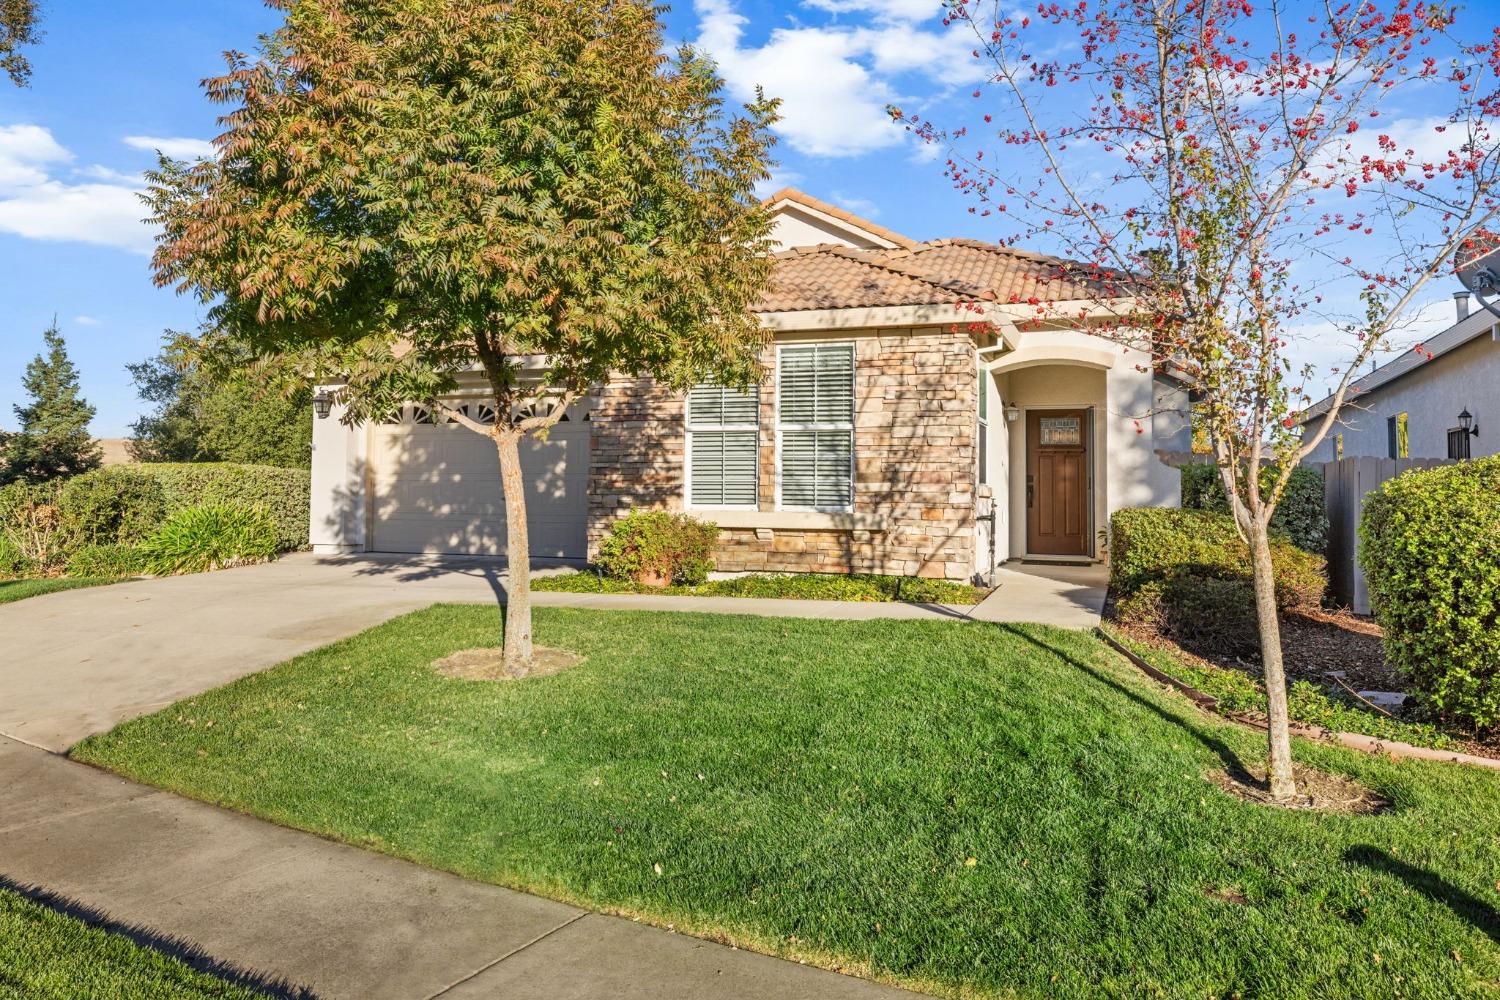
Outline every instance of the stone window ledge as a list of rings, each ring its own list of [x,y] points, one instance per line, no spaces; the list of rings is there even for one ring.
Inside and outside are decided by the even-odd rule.
[[[823,512],[692,509],[685,512],[696,518],[713,522],[722,528],[744,528],[782,530],[858,530],[882,532],[889,528],[889,517],[862,513],[827,513]]]

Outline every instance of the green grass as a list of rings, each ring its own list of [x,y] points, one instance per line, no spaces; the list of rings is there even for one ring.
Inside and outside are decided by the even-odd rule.
[[[114,1000],[118,998],[151,998],[155,1000],[196,1000],[210,998],[245,1000],[265,995],[195,970],[177,959],[138,944],[125,937],[63,915],[6,889],[0,889],[0,998],[20,1000]]]
[[[1349,732],[1439,749],[1458,749],[1459,741],[1436,725],[1387,716],[1349,699],[1340,699],[1323,688],[1306,680],[1296,680],[1288,687],[1288,713],[1293,720],[1320,726],[1328,730]],[[1265,689],[1261,682],[1243,671],[1218,666],[1179,655],[1165,644],[1148,643],[1112,630],[1111,635],[1123,645],[1158,669],[1219,700],[1220,707],[1231,712],[1265,714]]]
[[[584,571],[534,578],[533,590],[558,592],[642,594],[881,602],[927,603],[969,605],[978,603],[986,593],[985,589],[951,581],[871,574],[754,574],[695,585],[678,585],[656,588]]]
[[[436,656],[498,639],[494,608],[440,606],[402,618],[84,741],[74,756],[147,782],[425,864],[776,953],[959,997],[1440,998],[1496,996],[1500,970],[1500,779],[1477,769],[1372,756],[1299,741],[1299,761],[1358,779],[1392,799],[1394,811],[1371,817],[1273,810],[1226,796],[1203,775],[1262,756],[1262,736],[1209,717],[1149,682],[1089,633],[942,622],[859,622],[538,609],[537,640],[588,655],[568,673],[516,683],[444,680],[427,667]]]
[[[86,587],[97,586],[119,582],[112,578],[99,578],[80,577],[76,578],[42,578],[7,580],[0,580],[0,604],[12,602],[48,593]]]

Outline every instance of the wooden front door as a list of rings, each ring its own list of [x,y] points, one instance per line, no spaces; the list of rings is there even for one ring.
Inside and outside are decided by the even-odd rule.
[[[1091,430],[1087,411],[1082,409],[1027,411],[1027,552],[1034,555],[1090,556],[1092,552],[1089,535],[1091,500],[1089,469],[1090,455],[1089,438]]]

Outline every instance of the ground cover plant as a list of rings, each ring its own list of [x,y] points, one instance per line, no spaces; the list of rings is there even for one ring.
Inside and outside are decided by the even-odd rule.
[[[1493,835],[1500,781],[1477,769],[1372,756],[1298,741],[1298,763],[1355,779],[1392,801],[1392,811],[1371,816],[1302,813],[1248,803],[1222,793],[1204,777],[1258,760],[1265,737],[1207,715],[1142,676],[1092,635],[1046,628],[938,622],[792,620],[746,616],[538,609],[538,638],[587,657],[567,673],[517,682],[470,682],[439,677],[432,660],[495,639],[494,608],[438,605],[83,741],[73,755],[140,780],[427,865],[954,997],[1194,997],[1441,998],[1493,996],[1500,973],[1500,841]]]
[[[127,938],[57,912],[7,889],[0,888],[0,997],[33,1000],[109,1000],[136,997],[158,1000],[252,1000],[266,995],[195,970],[173,957],[140,945]]]
[[[978,603],[987,592],[982,588],[944,580],[869,574],[754,574],[693,584],[681,584],[657,587],[586,571],[580,571],[537,578],[532,586],[534,590],[557,592],[655,594],[691,596],[721,596],[787,599],[957,604],[966,605]]]

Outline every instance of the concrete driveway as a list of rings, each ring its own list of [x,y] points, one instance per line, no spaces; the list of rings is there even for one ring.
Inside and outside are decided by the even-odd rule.
[[[504,593],[504,566],[498,560],[449,557],[354,556],[334,557],[295,554],[268,564],[224,571],[60,592],[0,606],[0,735],[61,753],[84,737],[406,613],[439,602],[491,602]],[[892,618],[1046,622],[1076,629],[1096,624],[1104,596],[1102,568],[1012,566],[998,572],[998,588],[979,606],[962,608],[936,605],[549,593],[536,595],[537,605],[640,610],[674,610],[847,619]]]

